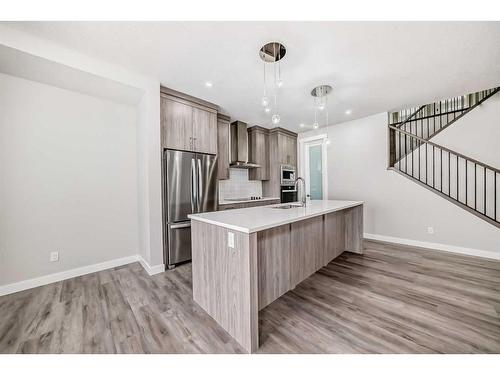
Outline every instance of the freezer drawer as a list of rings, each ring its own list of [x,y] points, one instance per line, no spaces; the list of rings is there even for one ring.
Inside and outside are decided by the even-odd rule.
[[[187,261],[191,259],[191,223],[189,220],[188,222],[169,224],[167,226],[168,249],[167,260],[167,266],[171,266],[181,262]]]

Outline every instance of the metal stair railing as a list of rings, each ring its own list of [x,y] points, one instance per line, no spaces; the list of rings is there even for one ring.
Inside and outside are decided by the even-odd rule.
[[[500,87],[489,89],[466,95],[443,100],[434,103],[423,105],[417,108],[405,109],[400,111],[389,113],[389,118],[388,125],[399,129],[424,139],[428,140],[430,139],[461,118],[488,99],[500,91]],[[411,139],[409,143],[403,143],[401,134],[390,131],[391,153],[390,165],[393,165],[415,149],[417,145],[415,140]]]
[[[500,217],[497,213],[499,209],[498,194],[498,181],[500,173],[499,169],[452,150],[392,125],[388,125],[391,132],[397,133],[398,138],[402,139],[407,143],[413,142],[416,146],[413,150],[388,168],[404,176],[409,178],[477,216],[500,228]]]

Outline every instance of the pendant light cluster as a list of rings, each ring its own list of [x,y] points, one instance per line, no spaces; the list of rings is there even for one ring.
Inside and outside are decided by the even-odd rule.
[[[286,49],[284,45],[278,42],[270,42],[261,47],[259,55],[263,63],[263,70],[264,86],[263,95],[261,99],[261,105],[263,106],[265,113],[272,113],[271,122],[275,125],[279,124],[280,120],[278,101],[278,91],[283,85],[283,81],[281,75],[281,61],[286,53]],[[271,83],[271,87],[268,87],[267,70],[267,65],[272,63],[272,69],[273,79]],[[273,96],[271,101],[269,95]]]
[[[332,87],[328,85],[321,85],[314,88],[311,92],[311,96],[313,97],[314,111],[314,119],[313,128],[315,129],[319,128],[318,118],[317,113],[318,111],[323,112],[324,110],[326,119],[325,120],[326,125],[328,125],[328,96],[332,89]]]

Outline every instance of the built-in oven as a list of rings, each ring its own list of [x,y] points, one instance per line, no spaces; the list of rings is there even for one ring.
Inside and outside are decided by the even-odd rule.
[[[294,185],[282,185],[281,188],[281,193],[280,197],[281,199],[281,203],[286,203],[295,202],[298,200],[297,195],[297,190],[296,190]]]
[[[295,167],[290,165],[281,165],[281,175],[280,173],[281,179],[281,185],[284,186],[293,186],[295,182],[296,174]]]

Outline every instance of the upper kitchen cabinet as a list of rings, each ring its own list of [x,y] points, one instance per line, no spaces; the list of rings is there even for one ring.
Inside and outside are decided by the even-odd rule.
[[[258,126],[253,126],[248,129],[249,160],[253,163],[260,165],[261,167],[249,169],[249,180],[269,180],[269,130]]]
[[[277,148],[274,162],[275,161],[279,164],[284,164],[291,165],[297,168],[297,133],[281,128],[275,128],[270,130],[269,136],[274,138],[274,143]]]
[[[161,117],[162,135],[163,147],[168,148],[184,150],[191,150],[192,144],[192,138],[193,110],[191,106],[181,103],[163,96],[161,98]]]
[[[212,112],[207,110],[194,107],[193,110],[193,150],[198,152],[212,154],[217,154],[217,113]]]
[[[283,164],[292,166],[297,168],[297,134],[288,130],[279,127],[270,129],[268,139],[269,144],[268,151],[269,158],[268,171],[268,181],[263,182],[263,195],[271,197],[279,197],[281,192],[281,183],[280,168]]]
[[[162,143],[163,148],[167,148],[205,153],[210,154],[217,154],[217,106],[199,99],[162,87],[161,90],[161,121]]]
[[[296,167],[297,161],[297,135],[291,132],[282,129],[277,132],[278,141],[278,153],[279,163],[289,165]]]
[[[229,148],[230,128],[230,118],[227,116],[218,113],[217,120],[217,144],[218,156],[217,173],[218,179],[222,180],[229,179],[230,150]]]

